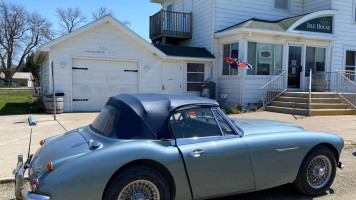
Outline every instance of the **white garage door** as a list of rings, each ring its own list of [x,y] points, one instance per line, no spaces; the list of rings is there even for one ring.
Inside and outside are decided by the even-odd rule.
[[[129,62],[113,61],[81,59],[73,59],[73,86],[72,90],[73,106],[73,111],[100,111],[110,97],[123,93],[138,93],[138,72],[137,74],[138,67],[137,62]]]

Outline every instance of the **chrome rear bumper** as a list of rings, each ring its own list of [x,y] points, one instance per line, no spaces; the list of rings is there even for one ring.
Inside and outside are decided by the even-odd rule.
[[[29,193],[26,187],[24,180],[24,174],[25,170],[23,160],[23,156],[19,154],[16,169],[13,170],[13,174],[15,175],[15,195],[16,199],[33,200],[50,200],[50,197],[42,195],[35,194],[30,192]]]

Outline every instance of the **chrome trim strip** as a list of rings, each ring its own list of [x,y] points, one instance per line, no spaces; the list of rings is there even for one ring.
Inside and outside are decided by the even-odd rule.
[[[225,135],[220,125],[214,112],[214,110],[218,110],[215,108],[210,108],[210,109],[212,113],[219,128],[222,136],[226,136]]]
[[[243,131],[241,131],[237,128],[236,127],[232,121],[230,119],[220,108],[216,108],[216,109],[221,116],[225,119],[235,132],[235,133],[241,137],[245,136],[244,135]]]
[[[301,147],[291,147],[293,148],[288,148],[276,149],[276,151],[281,152],[289,151],[298,149]]]

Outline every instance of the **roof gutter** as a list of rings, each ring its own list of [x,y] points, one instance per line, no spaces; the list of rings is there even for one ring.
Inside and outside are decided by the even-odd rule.
[[[183,57],[177,56],[167,56],[166,59],[175,60],[181,60],[196,61],[208,61],[210,62],[215,61],[215,58],[209,58],[193,57],[185,57],[181,56]]]
[[[333,34],[320,34],[306,33],[298,31],[299,32],[295,31],[294,33],[288,32],[277,31],[263,30],[247,28],[236,28],[234,29],[233,29],[221,32],[215,33],[215,37],[218,38],[220,38],[238,34],[243,33],[248,33],[248,34],[252,33],[256,33],[272,35],[280,35],[294,37],[298,37],[314,39],[323,40],[327,40],[332,41],[338,39],[336,38],[338,37]]]

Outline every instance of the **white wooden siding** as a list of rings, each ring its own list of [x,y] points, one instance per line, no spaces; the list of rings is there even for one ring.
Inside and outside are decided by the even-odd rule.
[[[64,100],[64,111],[67,112],[71,111],[72,85],[72,58],[79,58],[110,59],[119,61],[122,60],[128,60],[137,61],[139,64],[139,93],[150,92],[161,93],[160,68],[160,60],[157,56],[153,56],[151,51],[150,51],[135,41],[127,34],[123,32],[112,24],[107,22],[57,45],[51,48],[51,58],[54,62],[56,91],[60,91],[65,93]],[[68,63],[65,67],[61,67],[60,63]]]
[[[216,0],[215,17],[215,23],[214,32],[221,30],[228,27],[252,18],[256,18],[268,20],[277,20],[289,17],[291,17],[303,14],[303,0],[291,0],[290,10],[283,10],[274,8],[274,0],[261,0],[250,2],[252,1],[240,0]]]
[[[332,71],[335,71],[337,69],[344,69],[345,65],[345,58],[346,50],[356,50],[356,24],[353,19],[353,13],[354,5],[353,7],[354,0],[334,0],[332,3],[332,9],[338,10],[335,19],[335,32],[337,39],[332,44]]]
[[[323,10],[331,9],[332,5],[332,0],[304,0],[304,14],[306,14],[318,11]]]
[[[192,29],[192,39],[187,41],[182,42],[181,45],[196,47],[204,47],[208,50],[211,51],[212,47],[212,40],[214,32],[212,29],[213,19],[213,7],[212,0],[194,0],[193,3],[192,18],[193,22]]]
[[[49,63],[49,59],[47,58],[46,60],[42,62],[41,69],[41,90],[42,98],[44,101],[44,96],[48,94],[49,94],[49,75],[50,77],[49,70],[50,65]]]

